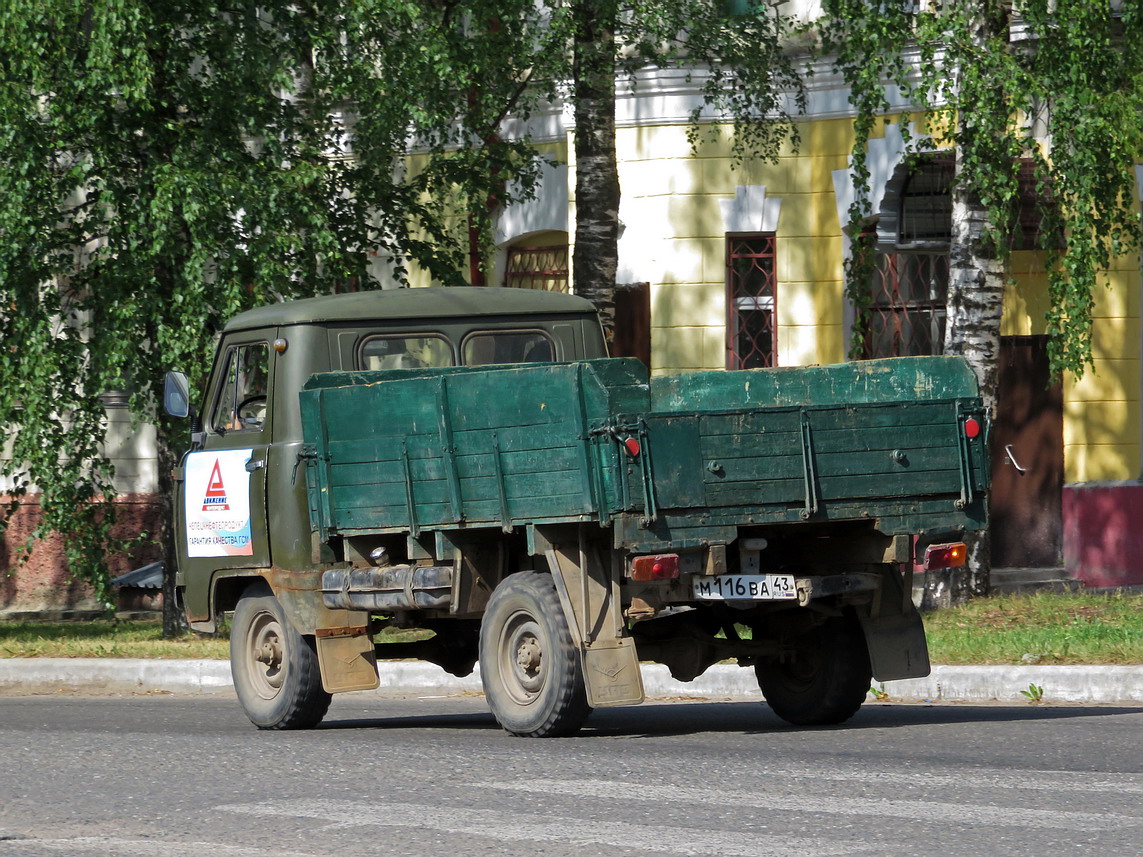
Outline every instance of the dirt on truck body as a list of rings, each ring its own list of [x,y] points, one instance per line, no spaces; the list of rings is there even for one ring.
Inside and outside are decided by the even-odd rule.
[[[505,730],[518,735],[561,735],[576,731],[593,708],[642,702],[641,660],[660,661],[685,682],[725,658],[752,669],[772,710],[794,724],[841,723],[861,706],[871,682],[926,675],[930,668],[921,620],[910,598],[914,564],[941,568],[965,562],[964,531],[985,527],[987,512],[987,422],[970,369],[958,358],[909,358],[818,367],[695,373],[652,379],[638,360],[609,358],[591,305],[572,296],[514,290],[461,288],[377,292],[296,302],[247,312],[227,325],[179,480],[180,589],[192,626],[207,631],[232,610],[231,657],[237,695],[250,719],[261,728],[303,728],[322,720],[332,693],[377,687],[379,660],[416,657],[463,676],[479,665],[488,705]],[[386,626],[429,629],[433,637],[413,643],[375,643]],[[171,374],[173,413],[186,413],[185,380]]]

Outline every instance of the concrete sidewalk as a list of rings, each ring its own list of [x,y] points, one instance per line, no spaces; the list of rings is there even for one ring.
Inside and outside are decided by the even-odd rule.
[[[935,666],[928,678],[874,684],[893,701],[932,701],[1028,703],[1024,693],[1033,685],[1042,688],[1045,703],[1143,704],[1143,665],[1124,666]],[[31,659],[0,659],[0,692],[35,693],[66,691],[96,694],[139,693],[233,693],[228,662],[219,660]],[[648,698],[733,699],[761,699],[752,670],[730,665],[716,665],[692,683],[675,682],[663,665],[645,663],[642,673]],[[411,695],[453,695],[482,692],[478,671],[462,680],[451,676],[436,666],[421,662],[382,662],[380,688],[372,693]]]

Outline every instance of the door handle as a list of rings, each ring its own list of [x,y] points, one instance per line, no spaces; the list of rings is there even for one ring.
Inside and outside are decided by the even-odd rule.
[[[1014,456],[1012,444],[1007,444],[1005,447],[1005,452],[1010,462],[1015,468],[1020,475],[1024,475],[1028,471],[1018,463]]]
[[[251,473],[264,468],[266,463],[264,459],[251,459],[246,462],[245,469],[247,472]]]

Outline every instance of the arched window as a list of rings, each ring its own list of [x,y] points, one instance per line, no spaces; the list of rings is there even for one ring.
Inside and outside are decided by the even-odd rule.
[[[865,319],[865,358],[940,354],[943,347],[949,274],[949,247],[951,240],[951,194],[955,166],[952,153],[939,152],[914,159],[893,186],[888,187],[879,222],[860,238],[878,248],[871,284],[870,302]],[[1019,164],[1019,190],[1008,227],[1012,249],[1033,249],[1048,240],[1060,241],[1060,236],[1044,235],[1044,212],[1054,204],[1049,191],[1038,182],[1032,160],[1024,159]]]
[[[895,243],[886,251],[878,252],[872,277],[870,301],[866,320],[864,358],[872,358],[940,354],[943,346],[948,280],[948,250],[951,237],[951,187],[953,179],[953,159],[947,155],[932,155],[916,161],[903,180],[897,198]],[[872,234],[862,240],[873,240]]]
[[[566,243],[560,244],[550,244],[524,245],[509,247],[507,254],[504,285],[510,287],[537,289],[561,292],[569,292],[568,247]]]

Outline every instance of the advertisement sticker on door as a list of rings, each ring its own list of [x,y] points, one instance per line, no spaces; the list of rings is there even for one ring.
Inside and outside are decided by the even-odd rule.
[[[252,449],[191,453],[185,461],[185,514],[187,525],[187,556],[192,557],[253,556],[249,494],[249,474],[245,468],[252,455]]]

